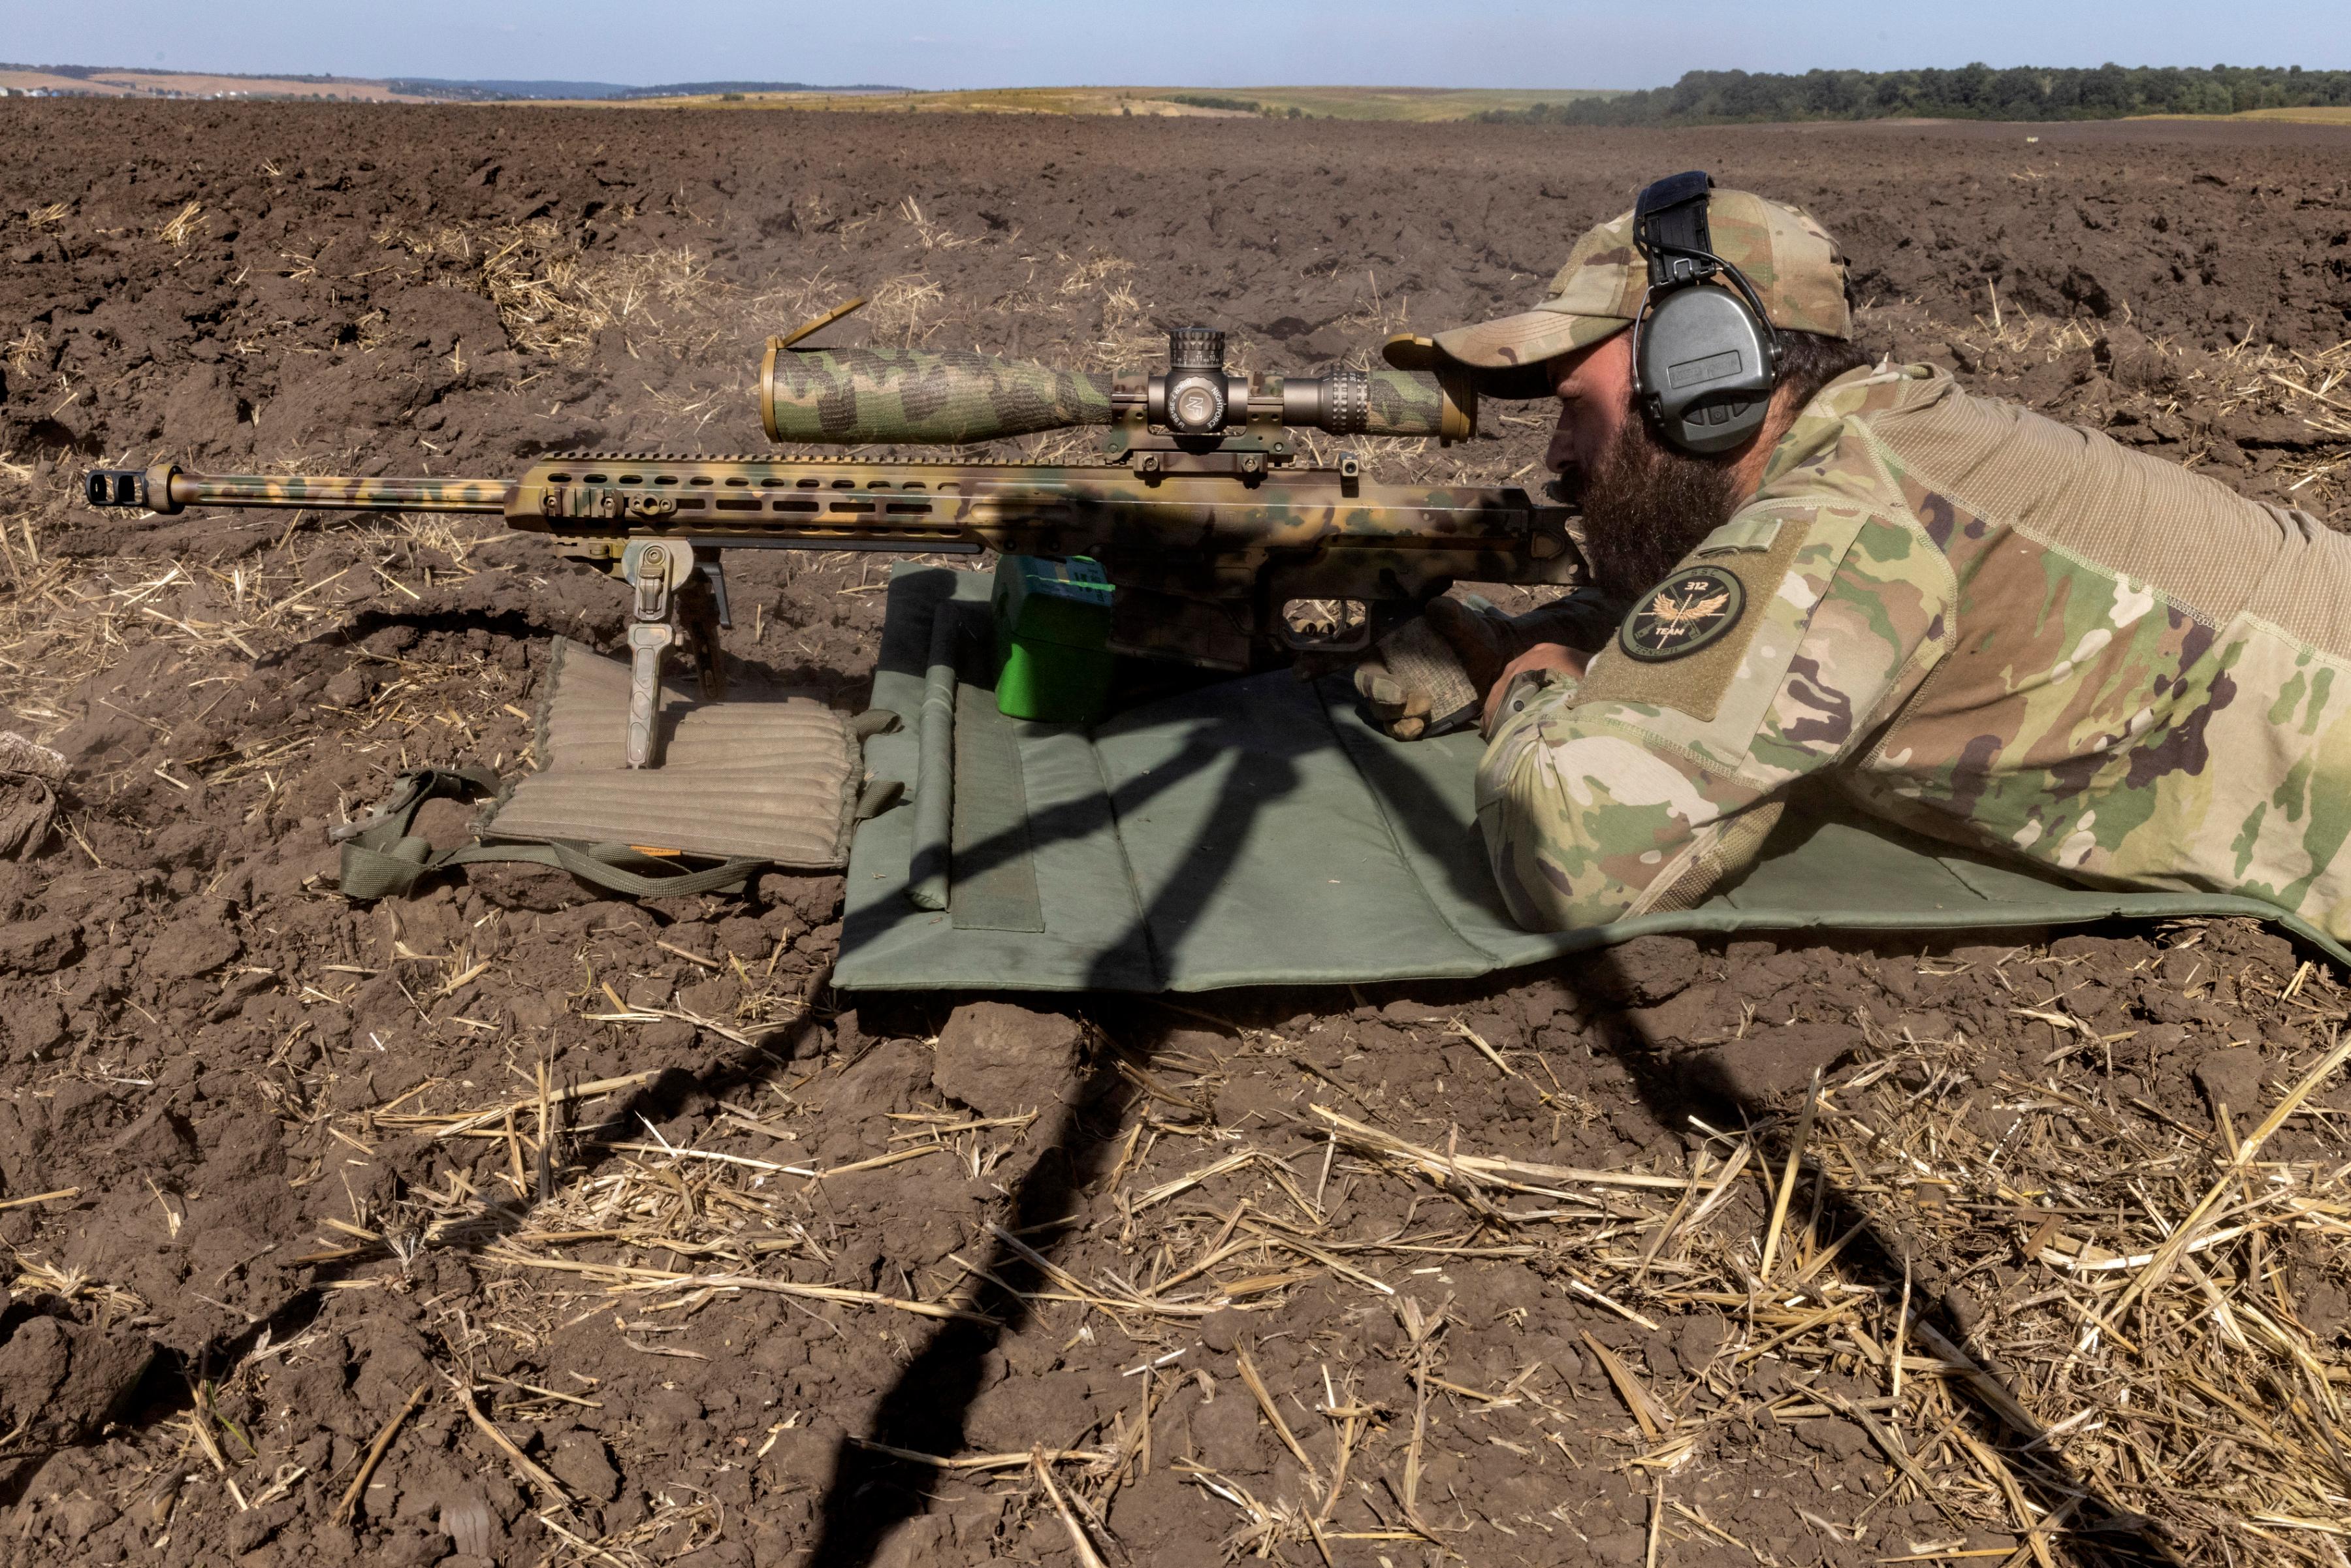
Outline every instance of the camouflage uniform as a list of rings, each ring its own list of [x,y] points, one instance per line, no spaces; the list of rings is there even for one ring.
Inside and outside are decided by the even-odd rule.
[[[2216,482],[2011,406],[1966,395],[1939,370],[1886,365],[1842,376],[1814,397],[1771,455],[1760,491],[1641,604],[1579,682],[1559,682],[1499,728],[1479,772],[1478,808],[1495,873],[1514,916],[1531,927],[1571,928],[1692,904],[1751,860],[1794,783],[1818,774],[1865,811],[1969,847],[1996,850],[2109,886],[2242,893],[2296,913],[2341,940],[2351,931],[2351,543],[2305,515],[2252,504]]]

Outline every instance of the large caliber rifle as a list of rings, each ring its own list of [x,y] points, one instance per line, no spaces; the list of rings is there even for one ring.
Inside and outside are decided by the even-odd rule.
[[[692,655],[706,698],[725,692],[716,631],[730,623],[721,552],[744,547],[1092,558],[1113,586],[1113,651],[1238,671],[1297,652],[1360,653],[1384,624],[1461,580],[1575,585],[1584,579],[1564,507],[1536,503],[1521,488],[1374,484],[1353,455],[1303,466],[1293,431],[1462,440],[1475,432],[1476,394],[1466,382],[1385,370],[1290,379],[1228,372],[1221,331],[1176,329],[1165,372],[1076,373],[952,351],[797,349],[794,344],[853,305],[769,343],[759,382],[762,422],[771,440],[833,444],[966,444],[1076,426],[1104,426],[1105,450],[1091,464],[977,461],[874,462],[853,457],[572,453],[541,457],[516,480],[199,475],[168,464],[87,474],[89,504],[174,514],[194,507],[495,514],[628,584],[632,677],[628,756],[632,768],[650,763],[663,656],[674,647]],[[1367,610],[1346,636],[1302,636],[1283,611],[1298,601],[1358,601]]]

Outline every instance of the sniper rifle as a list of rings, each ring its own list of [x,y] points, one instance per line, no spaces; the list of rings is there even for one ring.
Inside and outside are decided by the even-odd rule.
[[[1220,331],[1176,329],[1166,372],[1086,375],[959,353],[861,349],[801,350],[792,345],[854,304],[769,343],[759,386],[763,425],[779,442],[963,444],[1094,423],[1108,429],[1098,462],[873,461],[853,457],[572,453],[542,456],[515,480],[199,475],[169,464],[88,473],[88,503],[172,514],[202,507],[495,514],[628,584],[632,676],[627,756],[632,768],[650,765],[663,657],[674,647],[692,655],[705,698],[724,695],[716,632],[730,623],[720,552],[735,547],[1092,558],[1113,586],[1112,650],[1236,672],[1293,652],[1362,653],[1391,617],[1415,610],[1458,580],[1575,586],[1585,579],[1565,507],[1538,503],[1518,487],[1374,484],[1353,455],[1303,466],[1291,432],[1462,439],[1475,432],[1475,393],[1463,383],[1384,370],[1307,379],[1229,374]],[[1310,638],[1294,629],[1288,606],[1332,600],[1367,607],[1348,635]]]

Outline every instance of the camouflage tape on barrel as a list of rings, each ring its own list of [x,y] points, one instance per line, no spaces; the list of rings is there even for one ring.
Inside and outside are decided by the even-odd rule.
[[[1112,377],[1014,362],[970,352],[859,348],[804,351],[770,348],[762,370],[760,397],[763,423],[771,441],[842,444],[964,444],[1081,425],[1107,425],[1113,421]]]

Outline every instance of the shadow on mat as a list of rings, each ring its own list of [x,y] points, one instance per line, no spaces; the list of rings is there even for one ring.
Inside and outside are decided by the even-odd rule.
[[[1221,787],[1217,817],[1235,827],[1200,852],[1150,914],[1136,921],[1129,939],[1147,946],[1151,919],[1173,930],[1189,926],[1244,845],[1257,808],[1297,788],[1295,758],[1330,740],[1309,735],[1285,755],[1248,751],[1212,733],[1146,781],[1113,798],[1117,810],[1139,810],[1162,791],[1229,758],[1241,758]],[[159,1348],[124,1405],[124,1426],[147,1429],[192,1409],[193,1389],[217,1368],[235,1364],[263,1343],[294,1340],[318,1317],[335,1285],[382,1256],[371,1251],[314,1267],[308,1282],[267,1314],[186,1354]],[[1003,1331],[956,1321],[936,1334],[885,1401],[876,1427],[883,1440],[929,1452],[958,1448],[964,1413],[975,1394],[978,1363]],[[693,1069],[674,1066],[652,1082],[616,1097],[603,1125],[666,1121],[697,1099],[718,1099],[762,1080],[804,1051],[817,1020],[807,1013],[756,1046],[733,1048]],[[1083,1109],[1112,1085],[1116,1071],[1104,1062],[1089,1074],[1043,1155],[1022,1178],[1007,1228],[1015,1231],[1048,1223],[1099,1171],[1102,1146],[1082,1126]],[[862,1562],[883,1531],[919,1511],[920,1495],[868,1531],[846,1529],[833,1500],[874,1484],[856,1465],[875,1456],[852,1448],[845,1455],[823,1518],[827,1542],[861,1541],[815,1561]],[[474,1254],[505,1240],[528,1223],[528,1206],[494,1209],[445,1246],[454,1254]],[[0,1510],[16,1504],[56,1448],[0,1453]],[[1026,1290],[1039,1283],[1033,1266],[1000,1244],[988,1261],[992,1273]],[[1025,1302],[990,1284],[977,1309],[1014,1327],[1025,1319]],[[1029,841],[1027,834],[966,849],[975,870],[1023,852]],[[1048,814],[1029,820],[1029,833],[1087,832],[1092,821]],[[575,1148],[572,1169],[592,1173],[618,1153],[587,1140]],[[1105,974],[1096,977],[1101,987],[1129,986],[1132,981]],[[936,1387],[925,1388],[923,1374],[936,1375]]]

